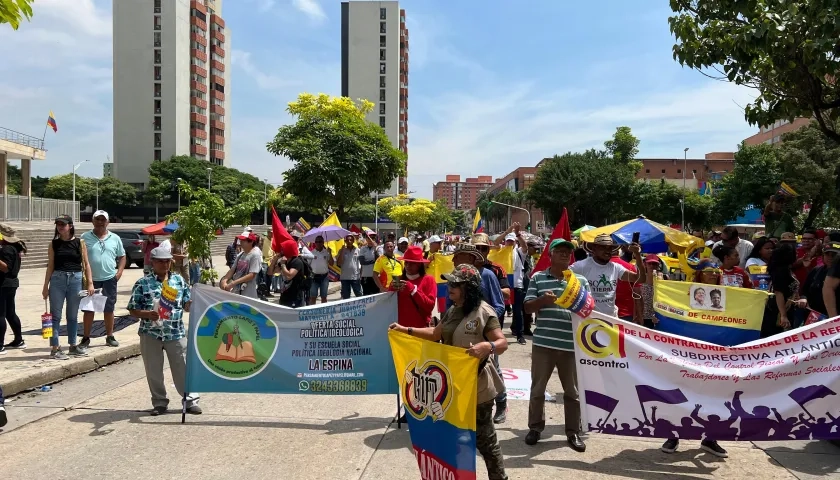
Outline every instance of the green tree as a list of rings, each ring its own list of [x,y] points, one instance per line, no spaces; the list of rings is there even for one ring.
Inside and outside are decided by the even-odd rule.
[[[145,195],[147,202],[151,204],[177,201],[179,178],[192,187],[206,187],[208,183],[208,167],[210,170],[211,192],[220,196],[226,205],[233,205],[245,189],[250,189],[262,193],[266,184],[257,177],[232,168],[210,164],[206,161],[187,156],[174,156],[167,160],[152,163],[148,171],[150,176]],[[182,203],[186,201],[182,194]]]
[[[46,198],[71,200],[73,196],[73,174],[62,174],[50,178],[44,190],[44,194]],[[80,202],[80,205],[90,205],[95,196],[95,184],[90,179],[76,175],[76,200]]]
[[[202,272],[202,281],[209,281],[215,285],[215,280],[218,276],[213,267],[210,245],[216,237],[216,231],[220,228],[228,228],[234,225],[248,224],[252,213],[263,204],[262,192],[258,193],[252,190],[244,190],[232,205],[226,205],[220,196],[209,191],[205,188],[193,188],[183,180],[180,185],[182,197],[188,203],[178,211],[166,217],[168,222],[177,222],[179,227],[172,235],[173,240],[186,245],[191,257],[205,260],[211,268]]]
[[[405,172],[405,154],[394,148],[382,128],[367,121],[364,117],[374,106],[366,100],[356,104],[350,98],[324,95],[301,94],[296,101],[289,104],[288,112],[297,118],[295,123],[281,127],[273,140],[266,146],[269,152],[289,158],[293,165],[284,174],[284,187],[306,207],[323,211],[332,207],[341,218],[359,199],[389,188],[393,180]]]
[[[630,127],[625,126],[617,127],[612,139],[605,142],[604,145],[608,154],[616,161],[622,163],[629,164],[633,162],[639,151],[638,147],[640,143],[639,139],[633,135]],[[635,169],[634,173],[643,166],[640,162],[636,162],[632,165]]]
[[[113,177],[105,177],[98,181],[99,197],[99,203],[101,208],[107,209],[119,206],[124,207],[130,207],[138,204],[138,192],[134,187],[127,183],[119,180]],[[87,178],[94,184],[94,198],[96,193],[96,183]]]
[[[24,19],[29,20],[32,18],[33,13],[31,5],[34,0],[0,0],[0,24],[8,23],[14,30],[17,30],[20,24]]]
[[[733,220],[744,213],[750,207],[763,208],[768,199],[778,188],[783,178],[782,168],[777,156],[777,151],[773,146],[762,144],[753,146],[742,144],[735,155],[735,162],[733,170],[719,181],[715,182],[713,216],[718,220],[725,222]]]
[[[671,9],[676,14],[669,18],[670,29],[676,40],[673,50],[674,57],[680,64],[702,71],[713,68],[730,82],[755,88],[759,94],[745,109],[745,118],[752,125],[769,126],[778,120],[791,120],[797,117],[814,117],[827,137],[840,142],[836,121],[840,115],[840,85],[836,81],[840,60],[837,40],[840,36],[840,23],[835,2],[758,0],[744,1],[720,0],[670,0]]]

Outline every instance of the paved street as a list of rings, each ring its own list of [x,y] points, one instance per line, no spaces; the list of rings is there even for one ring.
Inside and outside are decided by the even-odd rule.
[[[140,358],[133,358],[54,385],[51,392],[30,392],[11,399],[7,404],[11,422],[0,435],[0,458],[7,478],[119,478],[126,480],[154,477],[180,479],[280,478],[285,479],[366,479],[419,478],[406,430],[397,430],[392,421],[396,403],[393,396],[332,396],[203,394],[201,403],[205,414],[188,417],[186,425],[181,425],[179,413],[151,418],[146,411],[151,405]],[[698,442],[684,442],[680,451],[672,456],[659,452],[659,440],[590,435],[586,454],[577,454],[567,447],[562,434],[562,404],[547,402],[550,436],[533,448],[525,445],[527,401],[511,401],[508,421],[498,430],[510,479],[541,479],[573,474],[579,479],[626,478],[649,479],[840,479],[840,449],[826,442],[782,442],[769,444],[723,443],[732,456],[724,461],[698,451]],[[505,367],[529,368],[530,346],[515,345],[502,357]],[[548,387],[553,395],[561,389],[556,377]],[[479,460],[478,478],[487,478],[483,463]]]

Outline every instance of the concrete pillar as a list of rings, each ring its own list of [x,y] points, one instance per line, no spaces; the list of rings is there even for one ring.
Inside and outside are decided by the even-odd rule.
[[[32,221],[32,206],[31,183],[31,165],[32,159],[21,159],[21,190],[20,195],[27,197],[27,220]]]
[[[7,154],[4,152],[0,154],[0,165],[2,165],[2,174],[0,174],[0,194],[3,198],[3,203],[2,220],[5,221],[8,219],[8,180],[8,167]]]

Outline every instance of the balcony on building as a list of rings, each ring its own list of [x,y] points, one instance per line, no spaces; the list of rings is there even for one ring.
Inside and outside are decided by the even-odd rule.
[[[205,6],[203,1],[191,0],[190,5],[190,9],[195,9],[205,14],[206,15],[207,14],[207,10]]]
[[[225,84],[224,78],[220,76],[211,74],[211,83],[215,83],[224,86]]]
[[[216,30],[215,30],[213,31],[212,32],[212,37],[218,40],[223,43],[226,41],[226,37],[223,33]]]
[[[211,52],[216,54],[222,57],[225,57],[225,49],[218,45],[212,45],[211,48]]]
[[[192,137],[202,139],[207,139],[207,134],[205,130],[195,128],[191,128],[191,133]]]
[[[192,89],[200,91],[204,93],[207,93],[207,85],[204,83],[191,80],[190,84]]]
[[[208,74],[207,70],[204,68],[197,65],[191,65],[191,73],[193,73],[205,78],[207,78]]]
[[[213,158],[224,160],[225,156],[225,155],[224,151],[220,150],[210,150],[210,156]]]
[[[206,47],[207,45],[207,38],[194,32],[191,32],[190,36],[191,40],[192,40]]]
[[[225,129],[225,123],[221,121],[217,120],[212,120],[211,118],[210,123],[211,128],[215,128],[224,131]]]
[[[191,55],[194,57],[206,62],[208,58],[206,53],[196,49],[191,49]]]
[[[213,98],[223,101],[225,100],[225,94],[213,88],[212,93]]]
[[[190,117],[191,122],[196,122],[201,123],[206,125],[208,120],[207,116],[197,113],[192,113],[191,112]]]
[[[193,144],[192,146],[191,144],[191,154],[198,155],[205,155],[207,154],[207,150],[206,146]]]
[[[223,116],[225,115],[225,108],[220,105],[214,104],[212,105],[211,106],[211,111],[212,113],[217,114]]]
[[[190,97],[190,104],[197,107],[206,109],[207,107],[207,101],[205,100],[200,99],[196,97]]]
[[[215,15],[211,15],[210,19],[211,23],[215,24],[223,28],[225,27],[225,22],[220,16],[213,14]]]

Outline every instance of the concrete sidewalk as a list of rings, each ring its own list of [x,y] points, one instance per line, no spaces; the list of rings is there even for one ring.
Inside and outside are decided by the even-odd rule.
[[[27,349],[7,349],[8,354],[0,355],[0,382],[4,395],[9,396],[56,382],[80,374],[88,372],[125,358],[139,355],[139,341],[136,322],[114,333],[120,344],[119,348],[105,346],[105,337],[92,337],[89,356],[60,361],[50,358],[49,340],[41,338],[41,316],[45,310],[45,302],[41,296],[46,268],[22,270],[19,275],[20,285],[16,297],[16,309],[21,320]],[[126,308],[133,285],[143,274],[142,269],[135,267],[125,268],[118,287],[118,298],[115,317],[129,315]],[[213,257],[213,263],[221,277],[227,272],[224,256]],[[60,342],[63,349],[67,351],[67,337],[62,335]],[[340,290],[340,284],[330,284],[330,293]],[[94,328],[103,320],[102,314],[96,314]],[[12,332],[7,328],[6,343],[12,341]],[[79,316],[79,334],[82,334],[82,315],[80,311]],[[65,325],[67,315],[63,315],[61,324]],[[26,331],[37,331],[37,334],[27,335]],[[189,323],[189,314],[184,321]]]

